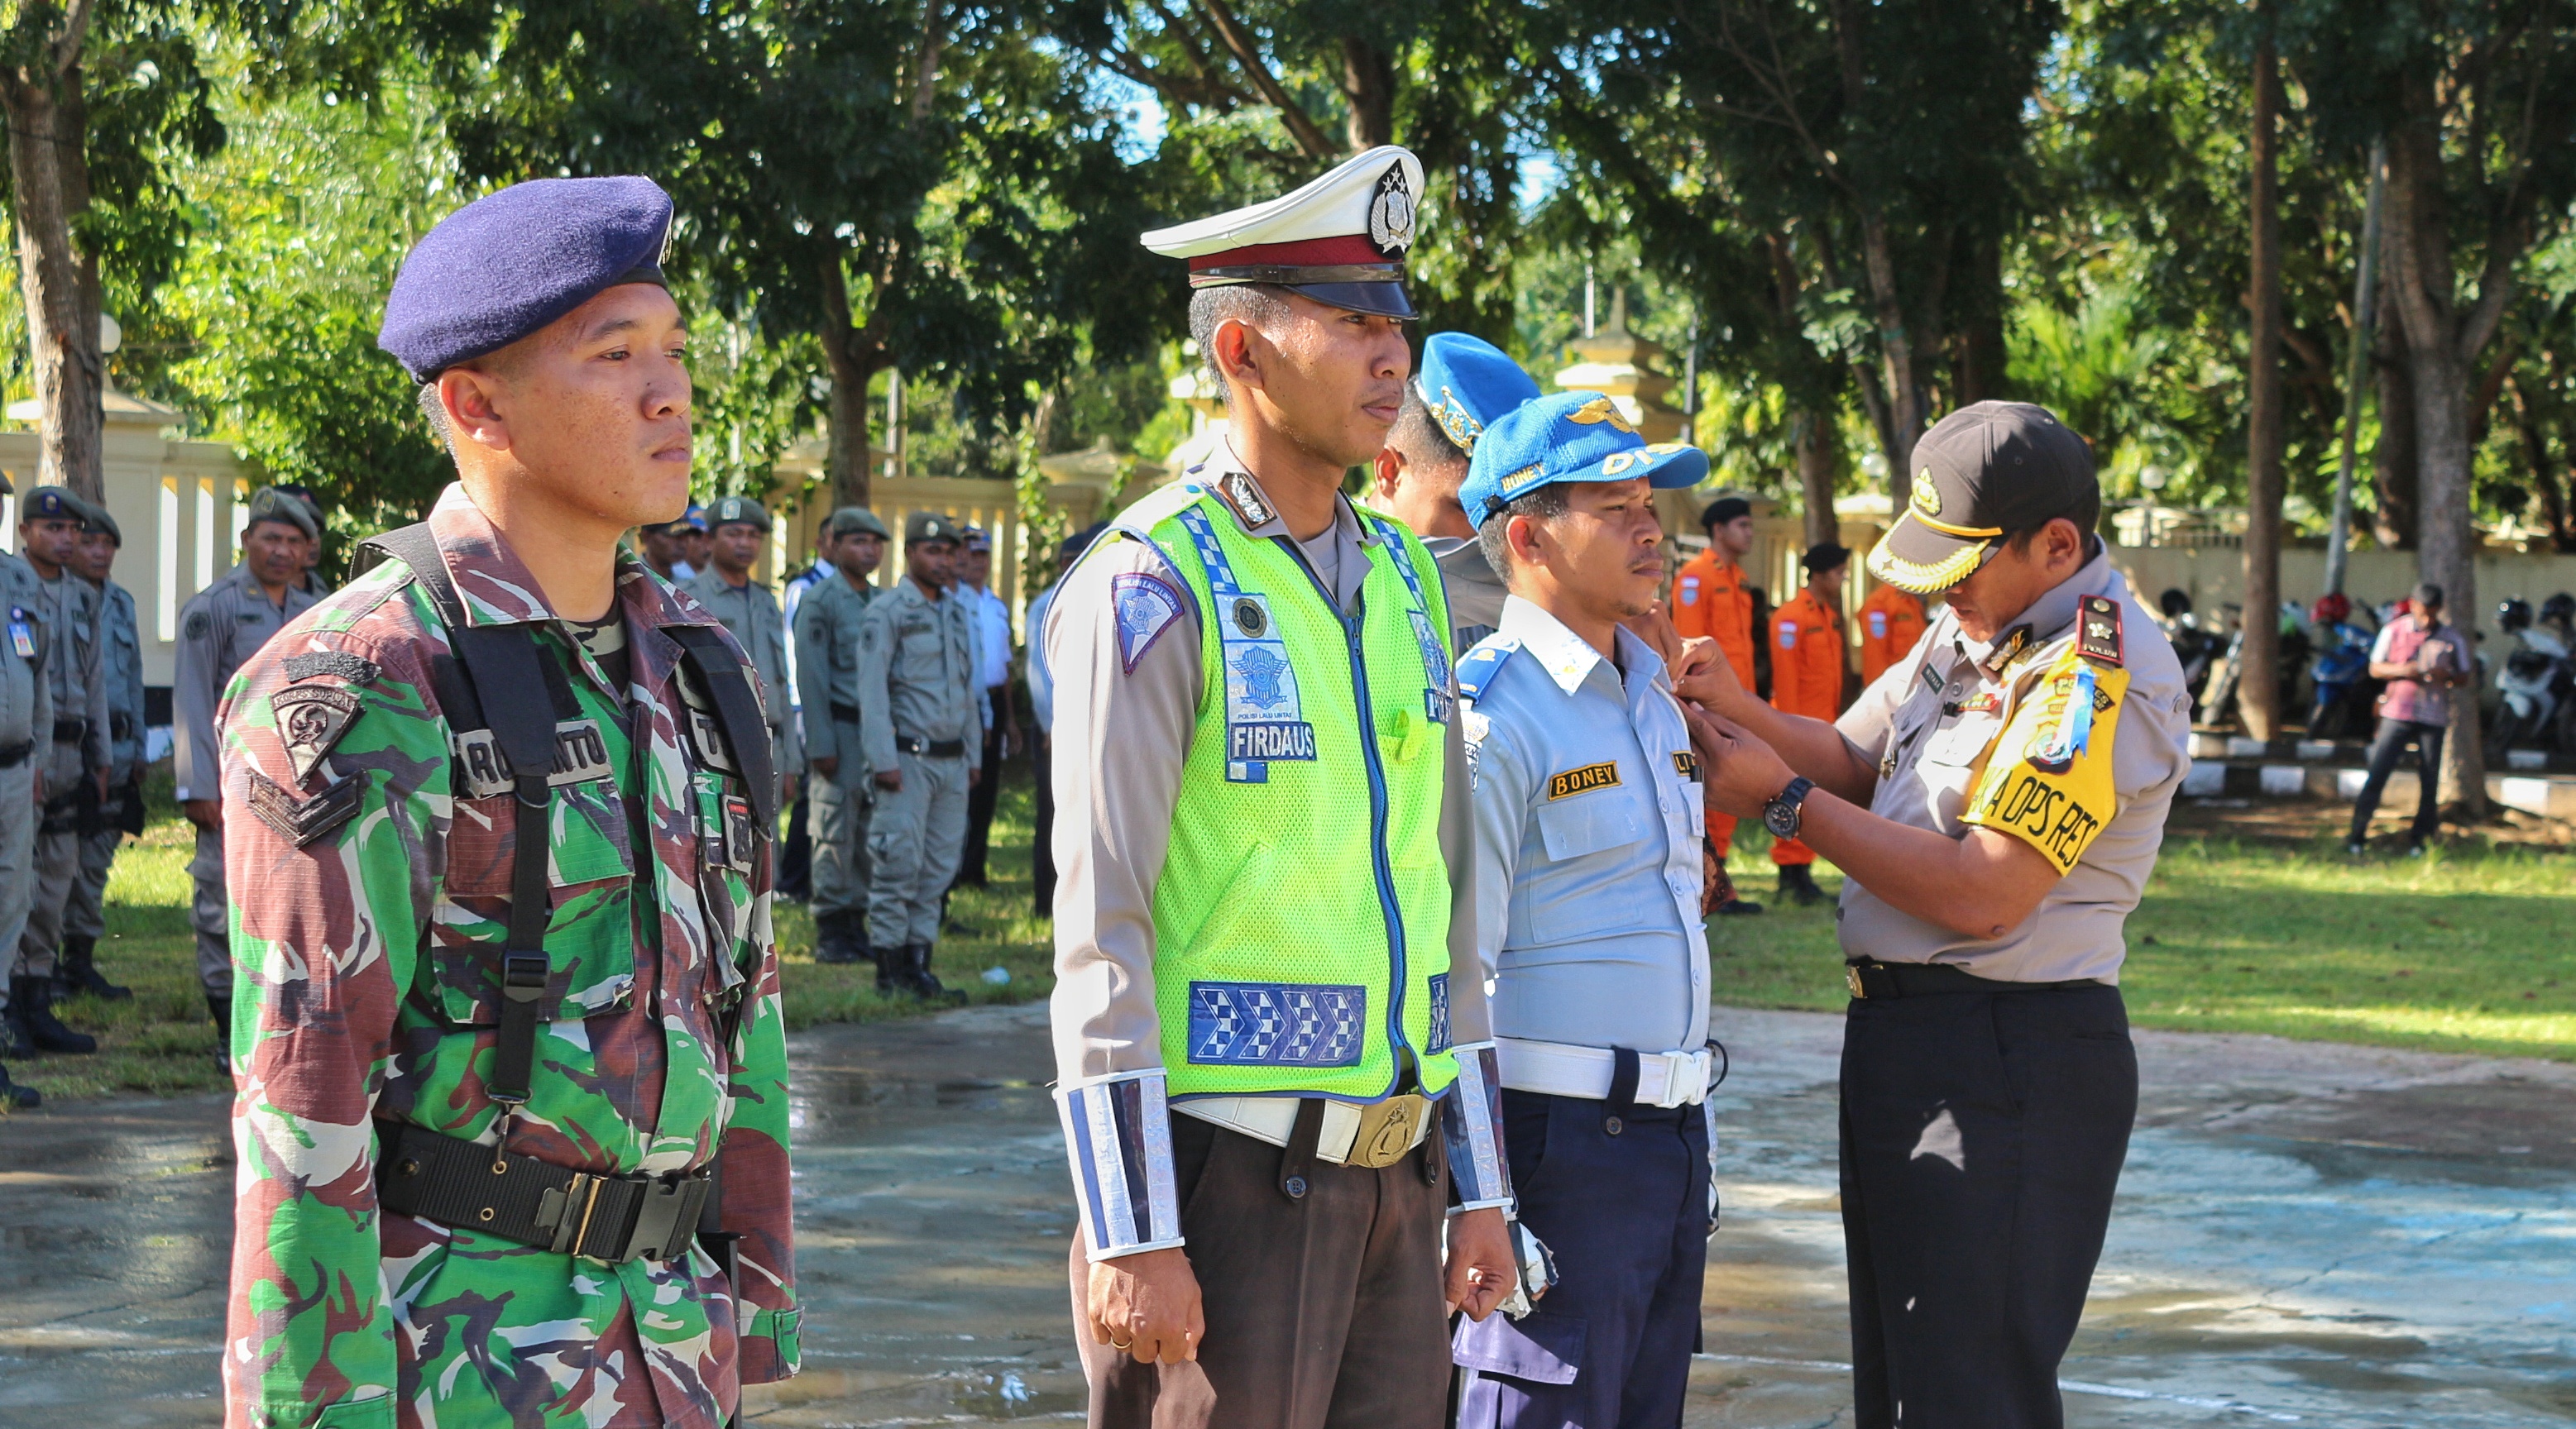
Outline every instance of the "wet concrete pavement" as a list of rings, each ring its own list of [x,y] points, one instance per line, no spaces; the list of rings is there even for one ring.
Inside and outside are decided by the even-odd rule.
[[[2070,1424],[2121,1427],[2285,1423],[2399,1429],[2576,1424],[2576,1067],[2223,1037],[2140,1034],[2145,1097],[2104,1262],[2066,1372]],[[1081,1379],[1069,1344],[1063,1256],[1072,1224],[1052,1107],[1042,1008],[976,1009],[913,1024],[821,1029],[798,1037],[800,1271],[808,1306],[805,1375],[756,1399],[756,1421],[776,1428],[1078,1417]],[[0,1119],[0,1425],[213,1424],[230,1181],[220,1098],[96,1103]],[[1714,1242],[1705,1304],[1708,1354],[1696,1366],[1688,1422],[1696,1427],[1848,1424],[1842,1272],[1833,1158],[1836,1018],[1720,1009],[1716,1026],[1736,1056],[1723,1099],[1725,1226]]]

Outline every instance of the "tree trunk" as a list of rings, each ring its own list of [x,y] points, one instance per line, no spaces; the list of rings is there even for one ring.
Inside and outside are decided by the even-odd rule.
[[[2389,154],[2391,299],[2405,330],[2414,400],[2421,513],[2418,552],[2421,578],[2442,586],[2447,613],[2464,633],[2473,629],[2478,608],[2474,559],[2477,540],[2471,517],[2472,453],[2469,439],[2470,355],[2461,352],[2453,299],[2455,278],[2436,113],[2430,83],[2419,76],[2407,77],[2406,114],[2391,135]],[[2454,693],[2450,736],[2445,745],[2443,785],[2473,822],[2486,814],[2478,703],[2471,688]]]
[[[1827,414],[1801,410],[1792,415],[1793,439],[1803,500],[1805,537],[1810,545],[1836,541],[1839,525],[1833,506],[1836,471],[1834,434]]]
[[[1393,107],[1396,83],[1393,59],[1388,53],[1354,36],[1341,40],[1344,68],[1341,84],[1347,102],[1346,139],[1353,154],[1393,143]]]
[[[2413,392],[2403,329],[2392,303],[2383,302],[2377,315],[2378,339],[2374,359],[2380,432],[2372,454],[2375,501],[2375,538],[2382,547],[2399,550],[2415,550],[2421,523]]]
[[[2248,522],[2243,547],[2245,609],[2239,704],[2249,737],[2269,740],[2283,728],[2279,665],[2280,552],[2283,496],[2282,311],[2277,145],[2277,122],[2281,99],[2277,57],[2270,33],[2260,39],[2254,59],[2253,125],[2250,143],[2251,191]]]
[[[853,326],[841,253],[834,251],[824,254],[820,268],[821,308],[818,335],[827,360],[830,380],[825,476],[833,507],[869,504],[871,473],[868,460],[869,402],[868,387],[874,371],[883,364],[882,352]]]
[[[1923,426],[1923,397],[1912,340],[1906,326],[1891,238],[1883,217],[1871,211],[1863,217],[1864,258],[1873,299],[1889,413],[1886,454],[1890,463],[1889,494],[1896,510],[1903,510],[1911,497],[1911,449]]]
[[[13,212],[17,228],[23,304],[29,328],[33,385],[40,410],[38,484],[62,484],[85,501],[103,501],[101,460],[103,372],[95,258],[79,250],[72,226],[87,206],[89,188],[80,98],[81,69],[73,64],[48,86],[45,75],[24,70],[0,80],[0,105],[8,118]]]
[[[1992,234],[1977,233],[1964,238],[1968,291],[1962,295],[1960,328],[1954,336],[1951,375],[1954,407],[2008,398],[2005,312],[2000,239]]]

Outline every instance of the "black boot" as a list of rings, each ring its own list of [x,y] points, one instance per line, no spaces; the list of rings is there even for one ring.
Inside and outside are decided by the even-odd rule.
[[[56,981],[58,996],[90,995],[106,1000],[130,1000],[133,994],[130,988],[108,982],[95,967],[95,938],[66,934],[59,957]]]
[[[21,975],[11,979],[10,1017],[24,1028],[28,1038],[37,1050],[51,1053],[94,1054],[98,1048],[92,1036],[74,1031],[60,1022],[51,1009],[53,982],[50,976]]]
[[[914,944],[907,951],[908,982],[914,994],[926,1000],[954,1005],[968,1001],[965,991],[948,989],[930,971],[933,944]]]
[[[862,961],[861,942],[863,935],[854,938],[853,933],[858,915],[843,911],[816,915],[815,921],[817,932],[815,959],[818,963],[838,965],[854,964]]]
[[[216,1038],[214,1057],[219,1069],[229,1071],[229,1041],[231,1033],[231,1009],[229,995],[206,993],[205,997]]]
[[[1802,864],[1779,866],[1778,896],[1802,906],[1816,905],[1825,901],[1825,894],[1813,881],[1810,866]]]
[[[0,1066],[0,1104],[17,1109],[30,1109],[39,1105],[42,1099],[36,1089],[15,1083],[9,1077],[5,1066]]]
[[[23,1059],[38,1055],[31,1032],[23,1017],[23,1007],[14,996],[5,1009],[0,1009],[0,1058]]]
[[[875,950],[878,969],[875,988],[881,997],[914,996],[909,977],[908,948],[897,946]]]

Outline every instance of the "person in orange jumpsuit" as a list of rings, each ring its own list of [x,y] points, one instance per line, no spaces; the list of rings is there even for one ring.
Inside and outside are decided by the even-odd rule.
[[[1874,684],[1883,672],[1909,654],[1926,627],[1926,614],[1921,598],[1894,586],[1882,583],[1874,587],[1859,609],[1862,687]]]
[[[1773,706],[1784,712],[1832,722],[1841,711],[1847,663],[1840,597],[1847,573],[1850,550],[1838,544],[1827,542],[1811,546],[1801,559],[1807,584],[1773,614],[1768,624],[1773,647]],[[1821,902],[1826,897],[1812,880],[1813,851],[1796,839],[1779,839],[1773,845],[1772,858],[1779,871],[1779,895],[1803,905]]]
[[[1709,539],[1708,547],[1685,563],[1675,577],[1670,615],[1677,632],[1686,638],[1715,638],[1743,688],[1754,688],[1754,599],[1740,562],[1756,542],[1750,502],[1740,497],[1719,497],[1704,510],[1701,520]],[[1705,814],[1708,852],[1717,865],[1720,886],[1713,900],[1714,912],[1722,917],[1760,914],[1762,906],[1737,896],[1723,868],[1737,819],[1712,809]]]

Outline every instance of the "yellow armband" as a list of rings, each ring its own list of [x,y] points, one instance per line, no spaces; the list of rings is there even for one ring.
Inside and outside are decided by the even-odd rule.
[[[2116,811],[2113,759],[2118,720],[2128,680],[2126,669],[2098,664],[2070,651],[2019,708],[1994,746],[1962,822],[2008,832],[2047,855],[2063,873],[2074,866]]]

